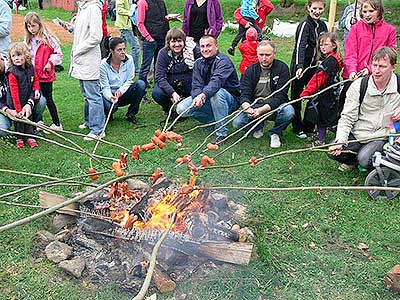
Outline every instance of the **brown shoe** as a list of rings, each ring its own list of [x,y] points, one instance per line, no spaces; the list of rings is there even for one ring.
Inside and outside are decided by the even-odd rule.
[[[355,169],[355,165],[350,165],[343,163],[340,166],[339,164],[338,170],[339,170],[343,172],[351,171],[351,170]]]

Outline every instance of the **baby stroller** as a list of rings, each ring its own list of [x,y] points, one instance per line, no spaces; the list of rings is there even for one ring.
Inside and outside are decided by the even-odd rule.
[[[373,159],[373,165],[375,169],[371,171],[368,175],[365,180],[365,186],[372,186],[393,187],[400,188],[400,145],[397,144],[391,145],[388,142],[385,146],[383,153],[379,152],[375,152]],[[399,191],[393,190],[367,190],[369,196],[375,200],[390,200],[395,198],[399,193]]]

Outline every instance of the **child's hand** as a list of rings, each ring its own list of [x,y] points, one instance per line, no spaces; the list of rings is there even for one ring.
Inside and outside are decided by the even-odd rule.
[[[48,62],[47,62],[43,69],[43,71],[47,72],[51,72],[50,71],[52,67],[50,63]]]
[[[6,112],[11,115],[11,116],[16,117],[18,116],[18,112],[17,114],[16,110],[11,109],[7,109]]]
[[[39,90],[35,90],[34,95],[34,97],[37,101],[40,97],[40,91]]]

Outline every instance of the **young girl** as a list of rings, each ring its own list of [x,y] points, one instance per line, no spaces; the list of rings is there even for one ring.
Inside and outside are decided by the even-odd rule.
[[[242,42],[239,46],[239,49],[242,55],[242,60],[239,66],[239,71],[240,69],[241,74],[244,74],[246,69],[252,64],[258,61],[257,50],[258,43],[257,36],[258,38],[257,31],[252,27],[251,27],[247,30],[246,35],[246,40]]]
[[[30,118],[35,101],[37,102],[40,97],[39,87],[39,83],[36,77],[29,52],[25,44],[20,42],[10,46],[8,61],[10,65],[6,72],[7,88],[7,106],[10,108],[5,111],[12,115],[20,118],[25,117]],[[17,147],[20,148],[24,147],[25,141],[31,148],[39,146],[34,138],[28,138],[17,134]],[[15,122],[15,130],[22,133],[33,134],[33,126],[18,122]]]
[[[320,34],[328,31],[325,23],[320,20],[326,5],[325,0],[308,0],[306,8],[309,14],[304,21],[301,22],[297,28],[295,38],[295,47],[293,53],[291,64],[291,75],[292,77],[296,76],[298,78],[292,83],[291,90],[291,100],[298,99],[305,86],[309,81],[315,72],[315,68],[309,70],[303,74],[303,71],[308,67],[316,64],[316,48],[317,40]],[[307,137],[306,132],[311,132],[312,130],[311,125],[306,123],[303,124],[301,116],[301,102],[297,102],[292,104],[295,110],[295,115],[292,122],[293,130],[295,132],[296,136],[303,139]]]
[[[302,97],[311,95],[335,83],[339,82],[340,78],[339,78],[342,67],[342,61],[338,53],[340,47],[337,36],[333,33],[323,33],[318,40],[318,56],[322,61],[317,70],[314,76],[313,76],[300,96]],[[337,121],[338,98],[339,92],[339,86],[337,86],[328,90],[314,98],[308,101],[305,113],[305,120],[310,123],[317,126],[318,131],[317,135],[318,139],[314,143],[314,145],[321,145],[325,144],[326,132],[326,127],[336,125]]]
[[[46,98],[47,104],[53,123],[50,128],[57,130],[61,130],[63,129],[59,119],[56,106],[53,99],[53,83],[56,79],[54,66],[61,64],[63,56],[60,46],[56,37],[51,34],[43,22],[38,14],[34,12],[30,12],[24,17],[25,35],[25,42],[29,49],[38,79],[40,83],[40,88],[43,95]]]

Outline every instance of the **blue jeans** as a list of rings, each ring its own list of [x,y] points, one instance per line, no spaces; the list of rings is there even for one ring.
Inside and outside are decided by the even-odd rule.
[[[144,39],[142,44],[143,50],[142,59],[142,63],[139,75],[139,79],[144,81],[147,86],[147,76],[150,70],[151,64],[154,57],[154,66],[156,66],[156,62],[158,54],[159,51],[163,48],[165,44],[165,40],[156,40],[152,42],[150,42]]]
[[[46,107],[46,100],[42,95],[38,102],[34,107],[32,113],[32,121],[35,122],[42,120],[42,116],[44,111]],[[8,130],[10,130],[12,123],[12,122],[9,118],[2,114],[0,114],[0,137],[3,136],[7,135],[7,133],[1,131],[2,128]]]
[[[130,44],[131,48],[131,57],[132,55],[134,61],[135,71],[136,73],[139,72],[139,58],[140,48],[139,43],[137,39],[134,35],[132,30],[128,29],[121,29],[120,32],[120,37],[124,39],[126,42]]]
[[[275,123],[273,128],[269,131],[269,135],[275,134],[279,135],[287,128],[294,116],[294,109],[291,105],[285,104],[281,104],[278,111],[267,118],[268,121],[274,121]],[[242,112],[238,117],[234,119],[232,124],[235,129],[238,129],[250,123],[253,119],[248,117],[247,113]],[[254,131],[262,129],[265,125],[266,120],[262,122],[254,129]],[[243,130],[249,130],[252,126],[250,125]],[[262,106],[261,104],[253,106],[256,108]]]
[[[104,108],[103,103],[102,96],[100,92],[100,86],[98,80],[80,80],[81,93],[84,98],[85,104],[85,123],[90,129],[90,133],[97,135],[100,135],[103,129],[105,121]]]
[[[133,117],[138,113],[141,99],[142,99],[145,93],[145,89],[146,85],[142,80],[138,80],[132,84],[126,92],[119,98],[117,103],[114,104],[113,111],[114,114],[119,108],[124,106],[129,105],[128,110],[125,117]],[[103,98],[104,104],[104,111],[107,116],[112,104],[108,99]]]
[[[192,117],[200,122],[205,123],[209,123],[221,120],[222,119],[237,109],[238,104],[235,98],[229,92],[222,88],[220,88],[217,93],[213,95],[210,99],[206,100],[203,106],[199,108],[192,108],[182,115],[182,117]],[[228,136],[228,130],[226,124],[228,120],[223,120],[225,121],[218,122],[215,126],[217,136]],[[184,111],[191,105],[193,101],[192,97],[188,97],[182,101],[178,104],[176,110],[179,115]]]

